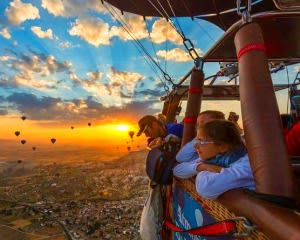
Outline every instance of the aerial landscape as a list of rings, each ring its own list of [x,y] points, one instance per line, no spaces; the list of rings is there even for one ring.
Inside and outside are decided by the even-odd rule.
[[[23,161],[19,160],[1,161],[0,170],[1,175],[0,182],[0,239],[67,239],[66,234],[73,239],[138,239],[139,220],[144,201],[147,195],[148,179],[144,170],[144,162],[146,151],[139,151],[130,152],[119,156],[116,155],[105,161],[90,159],[88,155],[72,156],[68,159],[64,159],[53,153],[53,159],[38,161],[29,160]],[[1,151],[9,155],[8,151],[1,147]]]
[[[287,135],[300,118],[300,47],[299,42],[300,6],[297,1],[263,0],[254,1],[218,0],[139,0],[133,1],[109,0],[0,0],[0,240],[88,240],[92,239],[141,240],[143,235],[140,226],[142,212],[151,197],[149,190],[164,195],[157,198],[163,206],[161,219],[153,224],[153,233],[169,220],[184,231],[171,231],[164,226],[158,238],[178,240],[207,239],[189,233],[185,230],[228,220],[239,223],[230,237],[226,232],[224,239],[236,239],[234,235],[242,228],[252,239],[296,239],[299,234],[300,180],[300,157],[288,150]],[[206,123],[199,121],[199,113],[208,110],[221,111],[223,121],[238,129],[238,137],[247,164],[252,185],[229,188],[209,199],[205,199],[195,186],[195,177],[204,172],[223,173],[231,164],[205,169],[203,162],[226,154],[228,149],[215,148],[207,158],[201,159],[202,146],[219,147],[223,142],[206,134],[199,137],[196,128]],[[151,169],[154,174],[167,155],[172,161],[167,171],[171,180],[166,187],[150,188],[146,168],[147,156],[152,146],[157,147],[156,142],[167,154],[154,157],[157,162]],[[175,158],[176,152],[189,143],[198,164],[191,175],[173,178],[172,168],[182,160]],[[178,132],[169,131],[168,124],[179,126]],[[185,155],[181,163],[193,160]],[[142,116],[149,119],[141,124]],[[219,240],[219,236],[206,237]],[[292,139],[296,150],[300,149]]]

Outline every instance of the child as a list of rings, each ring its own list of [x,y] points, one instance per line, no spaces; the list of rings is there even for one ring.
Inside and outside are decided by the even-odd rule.
[[[212,199],[216,198],[223,193],[231,189],[238,188],[247,188],[253,190],[255,189],[255,184],[250,165],[247,152],[241,139],[240,134],[235,124],[232,122],[224,120],[213,120],[197,127],[197,135],[195,143],[195,148],[199,156],[199,159],[192,162],[181,163],[174,168],[174,175],[183,178],[187,178],[196,175],[195,183],[197,192],[204,198]]]

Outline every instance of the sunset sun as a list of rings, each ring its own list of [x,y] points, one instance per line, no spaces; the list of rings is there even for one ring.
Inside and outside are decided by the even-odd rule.
[[[129,130],[129,126],[125,124],[119,124],[121,125],[117,125],[117,130],[122,131],[128,131]]]

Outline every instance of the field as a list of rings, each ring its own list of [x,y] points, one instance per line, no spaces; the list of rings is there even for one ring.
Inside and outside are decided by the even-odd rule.
[[[27,159],[23,160],[17,159],[13,160],[7,151],[6,156],[11,158],[2,160],[0,166],[0,239],[29,239],[53,239],[138,239],[139,219],[148,189],[148,179],[145,174],[144,165],[146,151],[133,151],[121,154],[108,155],[97,158],[95,152],[91,154],[92,159],[80,152],[66,150],[50,154],[48,160],[41,161],[42,157],[33,160]]]

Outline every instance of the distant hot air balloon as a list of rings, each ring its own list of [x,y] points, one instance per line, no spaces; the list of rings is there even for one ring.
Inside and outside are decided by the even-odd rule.
[[[89,121],[88,126],[91,126],[91,123]]]
[[[36,147],[31,147],[33,148],[31,149],[35,151],[36,149]]]
[[[53,144],[57,141],[56,140],[55,138],[51,138],[52,145]]]
[[[71,126],[72,131],[74,128],[74,126]]]
[[[127,150],[130,151],[131,149],[130,145],[129,147],[128,145]]]
[[[131,139],[132,141],[133,139],[133,137],[135,132],[133,131],[129,131],[128,133]]]
[[[24,144],[26,143],[26,140],[21,140],[21,143]]]
[[[20,135],[20,131],[15,131],[15,135],[18,136]]]
[[[20,163],[18,164],[22,163],[22,160],[17,160],[17,163]]]
[[[23,121],[26,120],[26,116],[22,116],[21,118]]]

